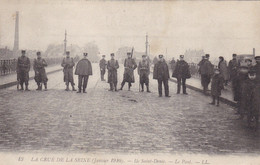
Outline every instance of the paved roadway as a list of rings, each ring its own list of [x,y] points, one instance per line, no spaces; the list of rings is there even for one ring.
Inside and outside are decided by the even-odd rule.
[[[246,121],[236,120],[237,116],[234,114],[234,110],[229,106],[222,104],[218,107],[209,105],[211,98],[203,95],[194,91],[188,90],[189,95],[176,95],[176,84],[171,82],[170,89],[171,98],[158,97],[156,81],[150,79],[152,93],[138,93],[138,83],[133,84],[132,91],[127,91],[127,85],[123,91],[117,92],[108,92],[108,83],[99,81],[99,71],[96,64],[94,64],[94,76],[91,76],[89,82],[87,90],[88,94],[80,94],[70,91],[68,92],[64,91],[63,74],[59,72],[49,75],[49,91],[36,91],[36,86],[34,81],[30,81],[30,92],[20,91],[16,91],[16,87],[0,90],[0,151],[7,152],[21,151],[32,152],[45,152],[54,151],[104,153],[102,152],[119,153],[200,153],[219,154],[234,153],[238,154],[243,153],[249,153],[260,154],[260,130],[254,132],[246,127]],[[122,70],[120,70],[119,77],[120,82],[122,79]],[[77,76],[73,77],[77,83]]]

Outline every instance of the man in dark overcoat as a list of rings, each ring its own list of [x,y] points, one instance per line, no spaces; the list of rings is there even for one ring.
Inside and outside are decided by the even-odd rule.
[[[235,101],[239,101],[238,100],[240,96],[239,95],[239,89],[240,91],[238,81],[239,78],[238,74],[239,66],[240,66],[238,61],[237,59],[237,55],[235,54],[232,55],[232,60],[229,61],[228,67],[228,71],[230,76],[229,75],[231,83],[231,85],[234,99],[233,97],[234,102]]]
[[[83,85],[83,93],[86,93],[86,91],[88,80],[90,75],[92,75],[92,67],[91,63],[87,58],[88,53],[83,53],[84,57],[77,63],[75,71],[75,75],[78,75],[78,92],[76,93],[81,93],[82,89],[82,83]]]
[[[180,59],[177,63],[174,71],[172,77],[178,78],[177,79],[177,94],[181,93],[180,92],[181,86],[182,84],[183,94],[189,94],[186,91],[186,79],[191,77],[190,71],[188,63],[184,60],[184,55],[180,55]]]
[[[64,90],[69,91],[69,83],[71,83],[72,89],[73,91],[77,91],[76,90],[74,86],[75,85],[73,75],[73,68],[75,64],[73,58],[70,57],[70,53],[68,50],[66,53],[66,56],[63,60],[61,66],[63,67],[64,77],[64,81],[66,84],[66,89]]]
[[[105,59],[105,55],[102,55],[102,58],[99,63],[101,77],[101,81],[105,81],[104,76],[106,71],[106,67],[107,63]]]
[[[159,61],[155,64],[153,74],[153,79],[156,79],[158,82],[158,87],[159,97],[162,97],[162,84],[164,85],[165,95],[165,97],[170,97],[169,94],[169,90],[168,81],[170,77],[169,75],[169,71],[168,66],[163,57],[163,55],[159,55]]]
[[[33,68],[35,72],[35,76],[34,78],[36,82],[38,87],[37,90],[42,90],[42,82],[44,85],[46,91],[47,89],[47,83],[48,79],[46,73],[45,68],[47,65],[46,61],[41,56],[41,52],[37,52],[37,59],[34,59]]]
[[[113,91],[113,90],[117,91],[117,81],[118,83],[117,76],[117,70],[119,67],[118,61],[114,59],[114,53],[111,53],[111,58],[112,59],[108,60],[107,64],[108,74],[108,82],[110,85],[110,87],[109,91]]]
[[[127,54],[127,58],[125,59],[124,64],[125,69],[124,70],[123,81],[122,81],[120,90],[122,90],[125,84],[125,82],[128,82],[128,88],[129,92],[132,85],[135,81],[134,76],[134,71],[137,67],[137,65],[135,61],[132,57],[132,53],[128,52]]]
[[[209,54],[206,54],[205,57],[204,61],[200,68],[201,77],[201,81],[203,88],[203,92],[205,93],[207,92],[209,83],[210,83],[211,77],[213,75],[214,71],[213,72],[214,67],[209,60]]]
[[[138,68],[139,80],[140,84],[138,85],[141,85],[141,90],[143,93],[144,89],[144,84],[145,84],[147,88],[147,92],[150,93],[149,86],[149,80],[150,68],[150,64],[146,56],[147,55],[142,55],[142,59],[139,63]]]
[[[28,91],[29,91],[28,87],[29,83],[27,82],[29,82],[29,78],[30,64],[30,60],[29,58],[25,56],[26,52],[27,51],[23,50],[20,52],[22,53],[21,57],[18,58],[17,65],[17,70],[19,74],[20,86],[21,84],[21,90],[24,90],[23,84],[25,84],[25,90]]]

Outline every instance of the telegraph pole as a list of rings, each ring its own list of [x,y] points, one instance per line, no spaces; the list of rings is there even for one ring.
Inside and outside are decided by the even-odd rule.
[[[66,49],[67,43],[67,33],[65,29],[65,33],[64,46],[64,55],[66,55],[66,53],[67,47]]]

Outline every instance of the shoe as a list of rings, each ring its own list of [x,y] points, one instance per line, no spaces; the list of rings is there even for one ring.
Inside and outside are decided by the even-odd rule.
[[[142,92],[144,92],[143,88],[141,91]]]
[[[85,91],[83,91],[83,93],[88,93]]]
[[[159,97],[162,97],[162,95],[159,95]]]
[[[164,96],[168,98],[172,96],[166,95],[168,96]]]
[[[77,90],[77,93],[81,93],[80,89],[78,92]]]
[[[212,102],[208,104],[214,105],[216,104]]]
[[[147,90],[147,93],[151,93],[151,91],[149,90]]]
[[[113,91],[113,89],[109,89],[108,91]]]
[[[189,94],[185,92],[185,93],[182,94],[188,95]]]

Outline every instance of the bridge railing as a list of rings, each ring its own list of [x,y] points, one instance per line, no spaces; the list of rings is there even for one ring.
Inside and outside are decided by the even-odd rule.
[[[6,60],[0,60],[0,76],[11,74],[16,72],[17,63],[17,59],[8,59]],[[54,65],[61,64],[63,57],[59,57],[55,58],[44,58],[46,61],[48,65],[49,66]],[[30,59],[31,64],[31,68],[32,70],[33,60],[34,59]]]

